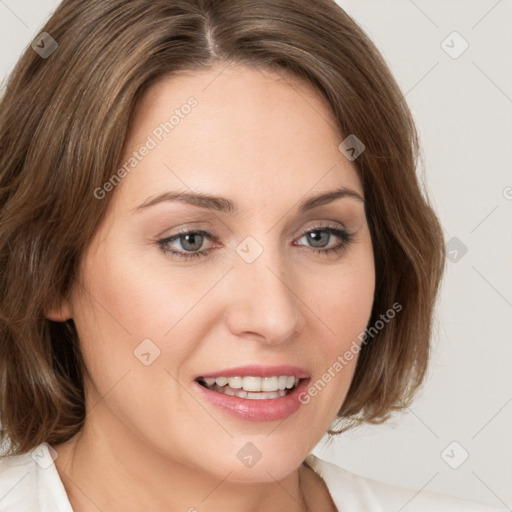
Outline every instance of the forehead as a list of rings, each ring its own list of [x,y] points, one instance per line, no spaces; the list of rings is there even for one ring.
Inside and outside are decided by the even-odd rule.
[[[317,90],[288,73],[237,66],[219,65],[207,70],[183,72],[163,79],[147,89],[138,104],[125,145],[124,164],[135,164],[121,184],[126,204],[133,206],[144,196],[159,193],[164,189],[198,190],[225,195],[247,195],[247,200],[280,194],[283,201],[295,201],[314,187],[316,192],[342,185],[364,194],[354,165],[343,156],[337,147],[343,139],[337,130],[333,114]],[[152,148],[136,163],[132,155],[145,145]]]

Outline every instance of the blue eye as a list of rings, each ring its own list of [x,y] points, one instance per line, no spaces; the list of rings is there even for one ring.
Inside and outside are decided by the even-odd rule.
[[[200,250],[205,240],[211,241],[215,239],[213,234],[203,230],[184,230],[167,238],[156,241],[165,254],[169,254],[172,258],[189,261],[196,258],[205,257],[213,249],[206,249]],[[334,226],[318,226],[307,230],[297,240],[306,237],[309,243],[313,244],[311,250],[321,255],[338,253],[346,248],[353,240],[353,235],[344,230]],[[333,235],[341,241],[333,247],[328,247],[331,239]],[[177,249],[175,245],[170,245],[179,241],[182,250]]]
[[[206,250],[197,251],[203,244],[205,238],[208,240],[212,240],[214,236],[210,233],[202,230],[184,230],[170,237],[157,241],[164,253],[168,254],[177,259],[188,260],[206,255],[208,251]],[[170,249],[170,244],[179,240],[184,251]]]
[[[325,226],[323,227],[318,227],[307,230],[300,238],[306,237],[308,241],[313,243],[313,247],[321,249],[316,252],[327,253],[332,251],[336,252],[346,247],[352,240],[353,236],[344,230],[331,226]],[[325,247],[329,245],[329,241],[333,235],[336,236],[342,241],[335,246],[326,249]]]

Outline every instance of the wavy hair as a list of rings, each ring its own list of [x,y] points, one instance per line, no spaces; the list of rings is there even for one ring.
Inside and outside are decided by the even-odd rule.
[[[442,229],[416,174],[420,147],[411,113],[384,59],[361,28],[332,0],[63,0],[42,29],[58,42],[58,48],[44,59],[29,45],[10,76],[0,103],[0,386],[1,440],[10,455],[26,452],[45,441],[53,445],[66,441],[80,430],[85,419],[84,366],[74,321],[54,322],[45,317],[46,308],[67,296],[77,279],[80,260],[109,204],[109,197],[99,202],[92,194],[111,177],[121,161],[123,145],[139,99],[148,87],[164,77],[183,70],[200,70],[222,62],[290,72],[313,86],[322,95],[333,114],[341,140],[353,133],[364,143],[366,150],[353,162],[363,185],[376,269],[376,286],[370,326],[395,302],[403,306],[399,314],[366,343],[362,344],[353,380],[338,416],[345,424],[336,434],[362,422],[381,422],[409,404],[424,378],[428,362],[434,308],[445,260]]]

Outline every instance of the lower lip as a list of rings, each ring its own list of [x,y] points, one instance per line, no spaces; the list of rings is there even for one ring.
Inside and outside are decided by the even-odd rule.
[[[226,413],[239,419],[258,422],[282,420],[294,413],[300,408],[302,404],[299,400],[299,396],[301,392],[306,390],[309,383],[310,379],[301,379],[298,386],[285,396],[273,399],[251,400],[216,392],[209,389],[195,381],[193,383],[201,394],[212,404]]]

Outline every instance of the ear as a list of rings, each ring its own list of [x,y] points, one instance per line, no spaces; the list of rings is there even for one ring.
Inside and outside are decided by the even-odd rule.
[[[51,307],[47,308],[45,313],[45,317],[51,320],[58,322],[63,322],[69,319],[73,316],[70,302],[66,299],[62,299],[61,301],[54,303]]]

